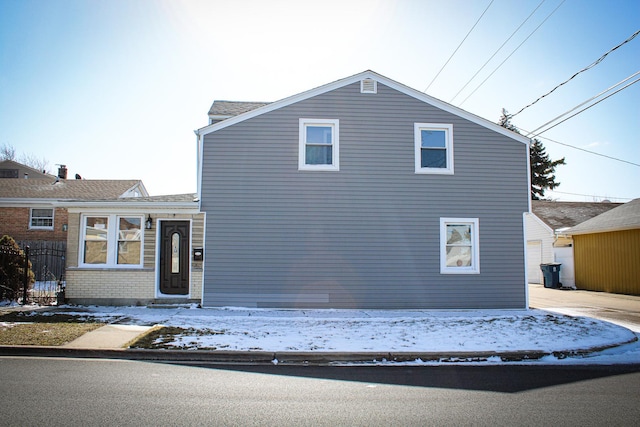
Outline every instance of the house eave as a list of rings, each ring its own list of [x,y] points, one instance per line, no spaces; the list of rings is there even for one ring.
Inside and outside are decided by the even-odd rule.
[[[128,211],[129,210],[158,212],[193,213],[199,213],[198,202],[151,202],[147,201],[133,202],[102,201],[94,202],[69,202],[64,205],[71,212],[82,212],[90,210]]]
[[[562,235],[573,236],[578,235],[595,234],[613,232],[624,231],[631,230],[640,229],[636,224],[632,226],[615,227],[607,228],[598,228],[574,231],[570,229],[566,230]]]
[[[369,70],[346,78],[297,94],[222,121],[194,130],[197,135],[202,136],[225,128],[260,115],[276,110],[301,101],[339,88],[368,78],[373,79],[386,86],[438,108],[463,118],[529,146],[530,140],[527,138],[487,120],[424,93],[423,93]]]

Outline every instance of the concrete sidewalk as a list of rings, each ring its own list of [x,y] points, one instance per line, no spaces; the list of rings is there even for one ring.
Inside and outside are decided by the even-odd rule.
[[[123,349],[126,345],[153,328],[149,326],[129,325],[105,325],[78,338],[73,341],[62,346],[62,348],[73,349]]]

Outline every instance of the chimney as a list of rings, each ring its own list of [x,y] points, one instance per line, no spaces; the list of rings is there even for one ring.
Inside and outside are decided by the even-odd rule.
[[[28,173],[24,173],[24,179],[28,179],[29,175]]]
[[[61,179],[67,179],[67,170],[66,165],[59,165],[58,173],[58,177]]]

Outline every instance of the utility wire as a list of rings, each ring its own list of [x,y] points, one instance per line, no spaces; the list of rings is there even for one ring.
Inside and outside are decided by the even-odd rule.
[[[539,130],[542,129],[548,125],[588,103],[599,97],[609,91],[631,79],[636,76],[640,74],[640,71],[638,71],[612,86],[592,97],[585,101],[568,111],[558,116],[544,124],[540,126],[527,135],[525,136],[530,137],[528,136],[535,133]]]
[[[587,110],[619,92],[640,81],[640,78],[626,85],[612,93],[594,103],[590,105],[570,116],[548,128],[544,130],[533,136],[536,137],[543,133],[544,133],[553,128],[583,112]]]
[[[449,101],[451,103],[473,80],[486,66],[496,55],[505,45],[522,27],[533,15],[542,5],[546,0],[542,0],[538,5],[524,21],[520,25],[503,43],[493,54],[467,82]]]
[[[488,76],[461,102],[459,106],[463,105],[494,73],[523,45],[560,7],[567,0],[563,0],[535,29],[505,58],[493,71],[489,76]]]
[[[551,94],[557,89],[567,83],[580,74],[592,68],[601,62],[611,53],[625,44],[629,42],[635,38],[639,33],[640,35],[640,30],[638,30],[628,38],[624,41],[608,51],[604,54],[598,59],[586,67],[581,70],[577,72],[568,79],[554,87],[554,88],[547,93],[541,96],[531,103],[524,107],[520,110],[509,117],[513,117],[519,114],[526,109],[530,107],[545,97]]]
[[[427,92],[428,90],[450,61],[474,29],[477,25],[495,0],[491,0],[489,4],[473,26],[455,50],[436,75],[423,92]]]
[[[626,197],[617,197],[605,196],[593,195],[576,193],[564,192],[553,190],[547,190],[553,193],[580,196],[588,197],[605,199],[626,200],[631,200],[634,198]]]
[[[572,145],[555,140],[545,137],[539,137],[539,138],[564,146],[571,148],[588,153],[594,155],[629,164],[631,165],[640,167],[640,164],[631,162],[626,160],[610,156],[592,151]],[[527,131],[523,129],[519,129],[525,132]]]

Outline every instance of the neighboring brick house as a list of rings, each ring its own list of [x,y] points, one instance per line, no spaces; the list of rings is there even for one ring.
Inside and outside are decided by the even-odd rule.
[[[14,169],[24,174],[21,178],[0,178],[0,235],[9,235],[17,241],[67,241],[68,215],[65,205],[68,201],[75,200],[117,199],[123,198],[149,196],[141,180],[92,180],[76,179],[70,180],[45,174],[32,178],[32,171],[25,180],[24,173],[25,167],[14,162],[6,161],[0,163],[0,170]],[[20,166],[11,168],[14,164]]]
[[[4,160],[0,162],[0,179],[3,178],[51,178],[55,179],[57,177],[49,174],[44,171],[40,171],[30,167],[11,160]]]

